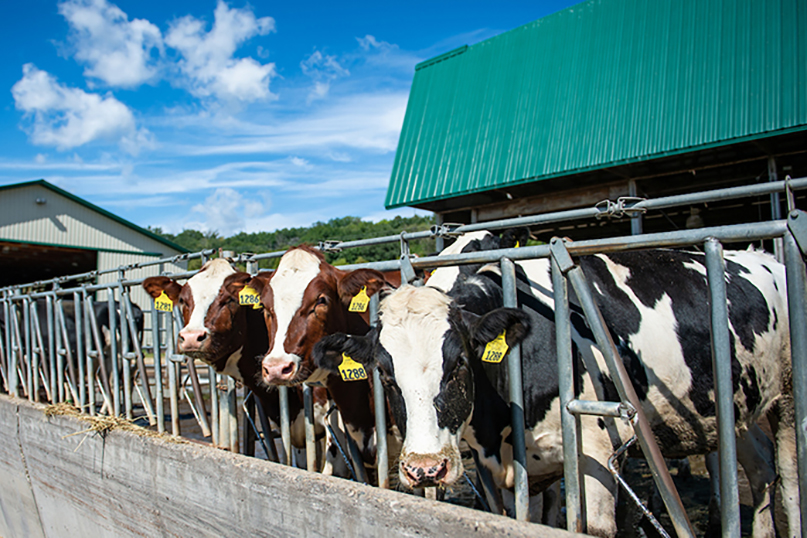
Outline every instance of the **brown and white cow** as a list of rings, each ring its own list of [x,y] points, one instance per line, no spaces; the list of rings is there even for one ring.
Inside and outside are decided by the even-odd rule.
[[[369,312],[349,312],[349,306],[353,298],[363,290],[370,297],[382,288],[397,285],[394,275],[386,275],[373,269],[361,269],[349,272],[341,270],[327,263],[321,252],[308,246],[300,246],[289,250],[281,259],[275,272],[258,274],[248,284],[260,293],[266,327],[269,337],[268,351],[262,359],[262,379],[265,384],[295,386],[305,382],[321,382],[327,387],[351,435],[359,445],[366,463],[375,461],[373,398],[368,380],[343,381],[339,375],[315,370],[310,351],[323,336],[337,332],[364,335],[369,329]]]
[[[268,339],[262,312],[247,306],[240,306],[238,294],[252,277],[248,273],[236,271],[226,259],[212,259],[204,265],[201,270],[182,285],[166,276],[149,277],[143,283],[143,287],[152,297],[157,298],[164,292],[181,311],[185,325],[178,334],[177,352],[210,365],[219,373],[229,375],[249,388],[256,395],[268,416],[276,425],[280,422],[279,399],[277,391],[261,382],[261,360],[268,347]],[[289,396],[290,420],[292,424],[292,444],[298,448],[305,448],[304,423],[301,399],[296,391],[291,391]],[[323,389],[315,390],[315,400],[319,408],[327,406],[327,394]],[[324,435],[324,429],[320,420],[316,422],[317,436]]]

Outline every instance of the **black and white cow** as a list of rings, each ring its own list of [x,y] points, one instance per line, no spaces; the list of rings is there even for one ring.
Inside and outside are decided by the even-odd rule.
[[[531,260],[519,264],[519,309],[504,308],[498,266],[486,266],[474,275],[456,278],[447,294],[433,287],[404,287],[382,299],[379,326],[365,337],[338,335],[327,337],[314,349],[319,367],[335,368],[344,352],[355,360],[379,369],[393,414],[405,439],[398,472],[402,483],[410,487],[454,483],[463,473],[458,446],[463,437],[478,453],[500,487],[513,487],[514,475],[507,398],[509,387],[506,365],[481,362],[484,347],[503,331],[508,345],[522,344],[528,472],[532,484],[550,483],[561,476],[563,460],[551,277],[548,260]],[[715,450],[717,441],[706,274],[703,254],[661,250],[581,257],[581,263],[665,456],[681,457]],[[800,536],[794,424],[784,268],[766,253],[725,252],[734,381],[734,395],[739,454],[749,450],[748,462],[759,466],[749,477],[756,492],[754,536],[774,536],[772,486],[776,474],[745,434],[766,413],[776,439],[776,459],[791,536]],[[614,513],[616,486],[605,464],[615,448],[632,434],[621,420],[582,417],[587,526],[589,534],[612,537],[616,531]],[[577,390],[582,400],[616,400],[614,386],[579,308],[572,316]]]

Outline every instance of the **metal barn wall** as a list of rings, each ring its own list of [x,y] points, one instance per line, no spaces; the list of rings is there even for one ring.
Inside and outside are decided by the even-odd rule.
[[[807,129],[807,4],[802,0],[590,0],[480,43],[448,53],[417,65],[385,204],[387,208],[412,205],[611,166]]]

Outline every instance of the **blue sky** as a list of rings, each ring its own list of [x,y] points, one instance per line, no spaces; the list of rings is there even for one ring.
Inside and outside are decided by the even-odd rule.
[[[574,0],[477,2],[298,2],[74,0],[56,1],[5,2],[0,37],[3,52],[0,73],[0,185],[43,178],[141,226],[159,227],[175,234],[188,227],[229,236],[238,232],[270,231],[350,215],[374,220],[415,213],[411,208],[385,212],[383,203],[416,63],[465,44],[473,44],[572,5]]]

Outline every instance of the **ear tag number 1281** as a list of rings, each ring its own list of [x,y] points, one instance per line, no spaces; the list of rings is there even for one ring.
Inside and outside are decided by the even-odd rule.
[[[366,312],[369,304],[369,298],[366,292],[366,286],[364,286],[358,294],[354,296],[348,308],[349,312]]]
[[[157,311],[168,312],[173,312],[173,302],[166,294],[163,290],[160,295],[154,299],[155,307]]]
[[[260,297],[255,289],[254,289],[249,286],[245,286],[239,293],[239,304],[242,306],[251,306],[255,309],[261,309]]]
[[[495,363],[500,363],[509,349],[505,339],[506,331],[503,332],[486,345],[481,361]]]
[[[343,381],[354,381],[367,379],[367,375],[363,365],[357,362],[343,352],[342,357],[342,361],[338,368]]]

